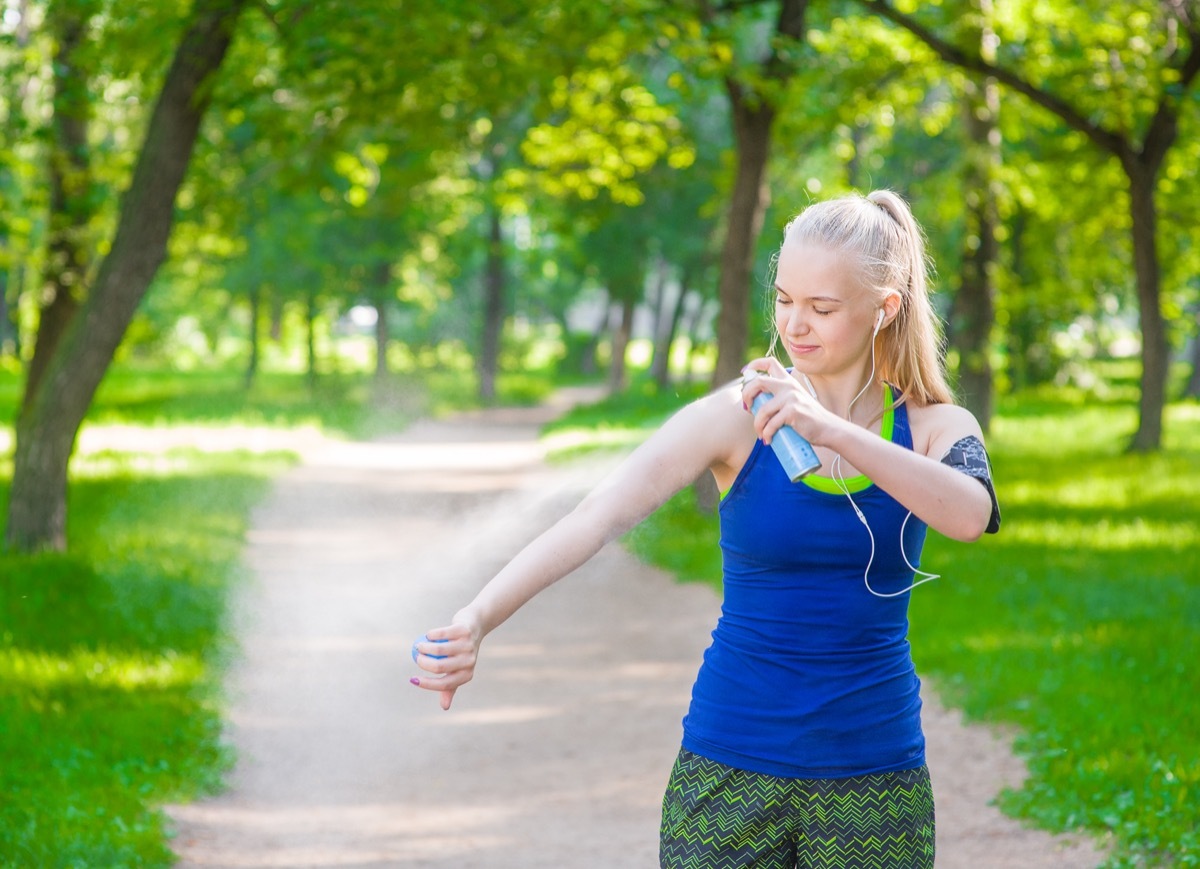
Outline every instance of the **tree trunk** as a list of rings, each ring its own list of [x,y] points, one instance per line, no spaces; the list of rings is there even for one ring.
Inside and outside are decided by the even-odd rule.
[[[709,307],[709,301],[698,292],[689,312],[686,308],[686,301],[684,301],[685,311],[682,317],[682,333],[688,336],[689,345],[685,368],[687,382],[691,383],[696,367],[696,360],[703,345],[698,336],[704,316]],[[689,290],[685,285],[683,295],[685,300]]]
[[[262,291],[260,285],[254,284],[249,291],[249,356],[244,377],[244,389],[249,390],[253,386],[258,372],[261,352],[260,329]]]
[[[283,340],[283,328],[285,308],[285,301],[281,292],[274,292],[269,294],[270,320],[268,333],[271,340],[277,344]]]
[[[656,257],[654,263],[654,292],[653,345],[649,372],[652,380],[661,387],[667,386],[670,378],[670,352],[677,324],[678,308],[678,295],[672,293],[670,286],[670,272],[668,264],[660,257]]]
[[[966,232],[962,258],[960,287],[953,304],[950,319],[950,342],[959,354],[958,387],[962,404],[974,414],[984,432],[989,430],[993,409],[993,372],[990,359],[991,337],[995,316],[995,270],[999,252],[996,233],[997,219],[994,189],[1000,155],[999,106],[998,88],[994,79],[982,77],[977,81],[967,76],[964,83],[963,104],[966,135],[964,178]],[[978,12],[981,55],[989,63],[995,60],[991,25],[991,0],[976,0],[973,4]]]
[[[586,345],[582,348],[579,361],[580,373],[586,377],[592,377],[598,373],[597,353],[604,336],[608,330],[610,314],[611,295],[605,288],[603,299],[599,307],[600,315],[595,328],[590,336]]]
[[[9,270],[0,268],[0,357],[14,353],[16,331],[15,318],[16,304],[9,304]],[[0,243],[3,243],[3,237],[0,237]]]
[[[1190,362],[1191,372],[1183,393],[1184,398],[1200,399],[1200,329],[1192,337],[1191,341]],[[1194,321],[1200,327],[1200,303],[1197,303],[1194,314]]]
[[[33,352],[28,371],[23,402],[26,409],[34,396],[57,346],[77,312],[85,285],[90,257],[87,238],[92,210],[89,193],[91,175],[88,148],[88,129],[91,111],[88,73],[78,66],[78,54],[87,42],[87,30],[95,7],[92,3],[76,0],[52,4],[46,18],[56,43],[53,60],[53,114],[48,164],[49,202],[43,298]]]
[[[1160,269],[1157,248],[1157,212],[1154,194],[1157,167],[1146,166],[1142,160],[1129,159],[1122,162],[1129,178],[1133,249],[1142,343],[1142,372],[1138,427],[1130,444],[1131,451],[1156,451],[1161,445],[1166,386],[1170,357],[1165,325],[1161,310],[1160,287]]]
[[[24,285],[22,277],[26,268],[25,263],[11,263],[7,268],[0,268],[0,356],[10,354],[17,359],[21,359],[21,338],[19,322],[19,304]],[[3,91],[0,98],[8,107],[3,128],[0,133],[5,143],[14,143],[23,137],[26,124],[23,109],[33,78],[26,75],[12,75],[10,66],[0,77],[3,81]],[[17,49],[15,57],[22,57],[30,41],[29,0],[17,0],[16,4],[9,4],[6,15],[9,21],[11,43]],[[0,248],[12,250],[8,214],[0,213]],[[0,188],[10,191],[20,190],[7,166],[0,165]],[[12,213],[23,208],[23,203],[10,200],[2,211]]]
[[[489,231],[484,286],[484,314],[480,355],[478,359],[479,392],[481,400],[490,401],[496,399],[496,380],[498,372],[501,339],[503,330],[505,306],[505,269],[501,213],[494,206],[489,215]]]
[[[377,386],[385,383],[388,378],[388,357],[390,341],[390,334],[388,318],[389,304],[389,291],[392,273],[390,261],[381,261],[376,268],[375,284],[372,294],[372,302],[376,312],[374,332],[376,356],[374,376]]]
[[[613,335],[612,344],[612,353],[609,376],[609,392],[615,394],[624,390],[628,383],[626,359],[626,352],[630,341],[636,304],[632,298],[627,298],[620,301],[620,319],[619,324]]]
[[[44,376],[18,420],[6,539],[9,547],[22,552],[66,548],[67,468],[80,424],[140,302],[166,254],[176,195],[184,178],[203,116],[212,96],[212,79],[226,55],[238,15],[247,0],[197,0],[159,94],[120,214],[110,251],[101,263],[90,293],[48,362]]]
[[[659,335],[652,366],[652,376],[658,387],[665,388],[670,385],[670,364],[672,351],[678,331],[686,299],[690,278],[685,266],[679,280],[677,289],[673,296],[668,295],[670,309],[664,312],[660,304],[660,318],[663,322],[657,328]],[[666,292],[667,284],[665,279],[662,284],[662,292]]]
[[[389,374],[388,359],[390,343],[390,334],[387,304],[382,302],[376,305],[376,319],[374,331],[376,354],[374,377],[377,383],[382,383],[388,380]]]
[[[307,382],[310,393],[315,393],[318,380],[318,359],[316,345],[316,323],[318,315],[317,299],[315,290],[309,290],[306,294],[305,318],[306,322],[306,336]]]
[[[720,309],[717,333],[718,356],[713,378],[714,386],[736,379],[746,359],[754,255],[769,199],[765,179],[776,109],[767,95],[727,77],[726,89],[730,99],[737,157],[737,165],[725,239],[721,255],[718,294]],[[760,65],[760,75],[781,87],[794,73],[792,62],[779,51],[783,42],[801,43],[805,35],[808,0],[781,0],[769,50]]]
[[[721,255],[718,288],[720,311],[717,327],[717,359],[713,379],[714,388],[737,378],[743,365],[748,361],[747,352],[754,255],[769,199],[765,178],[769,155],[771,130],[776,113],[773,107],[759,99],[750,98],[736,82],[728,81],[727,86],[732,106],[737,158],[737,165],[725,239]]]

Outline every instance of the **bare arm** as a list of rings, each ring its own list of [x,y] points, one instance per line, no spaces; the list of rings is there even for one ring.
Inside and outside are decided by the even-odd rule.
[[[925,451],[909,450],[884,440],[862,428],[839,419],[831,426],[825,442],[930,527],[952,539],[970,541],[977,540],[988,526],[992,505],[987,489],[975,479],[941,462],[940,458],[959,439],[972,435],[983,439],[978,424],[968,411],[951,404],[922,409],[932,419],[928,422],[937,429],[929,432]]]
[[[914,433],[914,450],[903,448],[825,409],[791,377],[776,360],[761,359],[749,364],[769,374],[751,381],[744,391],[748,403],[761,390],[775,395],[755,417],[756,430],[766,443],[784,425],[790,425],[814,444],[832,449],[932,528],[953,539],[971,541],[983,535],[992,512],[991,496],[979,481],[939,461],[957,440],[971,435],[982,439],[980,427],[971,413],[952,404],[909,409]]]
[[[442,692],[442,707],[448,709],[456,689],[472,678],[479,647],[483,638],[544,589],[578,568],[609,542],[630,529],[706,471],[725,466],[738,445],[754,438],[750,419],[742,410],[737,390],[725,389],[694,402],[677,413],[633,452],[573,510],[526,546],[486,584],[473,601],[454,615],[451,625],[427,632],[430,641],[446,640],[438,645],[418,643],[419,665],[436,676],[417,680],[418,686]],[[446,656],[439,661],[428,657],[428,653]]]

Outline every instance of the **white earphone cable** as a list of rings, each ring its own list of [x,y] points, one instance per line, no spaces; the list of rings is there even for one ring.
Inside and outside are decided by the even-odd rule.
[[[924,571],[914,566],[908,558],[904,545],[904,535],[908,520],[913,516],[911,510],[907,512],[900,529],[900,550],[904,561],[913,574],[923,577],[900,591],[888,593],[877,592],[871,586],[869,580],[869,572],[874,560],[876,549],[874,534],[865,516],[854,500],[841,472],[841,455],[836,453],[830,469],[833,480],[849,501],[857,517],[867,531],[870,542],[870,552],[863,576],[864,585],[870,594],[880,598],[891,598],[900,596],[928,582],[938,579],[940,575]],[[872,339],[871,371],[863,387],[850,403],[847,412],[847,420],[851,418],[853,406],[873,382],[876,366],[875,343]],[[815,397],[815,389],[805,375],[806,384]]]

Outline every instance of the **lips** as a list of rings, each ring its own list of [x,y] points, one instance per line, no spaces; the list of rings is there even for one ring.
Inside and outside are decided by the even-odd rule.
[[[788,346],[790,352],[794,355],[806,355],[816,351],[820,348],[816,345],[794,344],[789,342]]]

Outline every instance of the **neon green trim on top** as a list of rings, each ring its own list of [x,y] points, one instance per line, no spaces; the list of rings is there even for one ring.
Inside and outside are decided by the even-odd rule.
[[[825,476],[821,476],[814,472],[802,478],[800,482],[815,490],[831,494],[844,494],[847,489],[851,493],[858,493],[871,487],[874,483],[865,475],[858,475],[841,481]],[[882,419],[880,436],[890,442],[894,432],[894,417],[895,411],[892,405],[892,393],[890,385],[884,383],[884,402],[886,410]]]
[[[886,410],[882,419],[880,436],[890,442],[894,433],[894,417],[893,394],[890,384],[884,383],[884,402]],[[800,480],[814,490],[832,494],[844,494],[844,491],[833,478],[811,473]],[[866,475],[858,475],[843,481],[846,488],[852,493],[862,492],[874,484]],[[733,488],[719,492],[719,500],[723,500]]]

